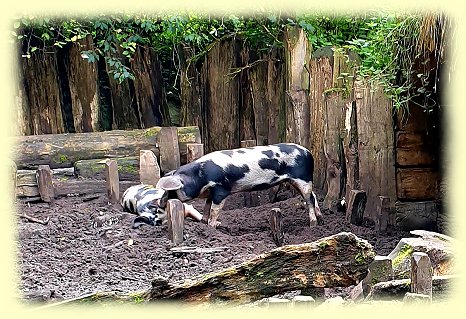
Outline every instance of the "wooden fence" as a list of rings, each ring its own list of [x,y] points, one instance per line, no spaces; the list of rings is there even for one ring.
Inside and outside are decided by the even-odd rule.
[[[215,44],[199,63],[189,63],[191,49],[184,47],[177,48],[181,59],[180,79],[181,101],[180,117],[182,126],[197,126],[206,152],[239,147],[242,140],[255,140],[260,145],[282,142],[296,142],[309,148],[315,159],[314,185],[325,193],[324,207],[333,209],[337,201],[343,197],[348,199],[352,190],[363,190],[367,196],[365,217],[374,220],[382,200],[393,208],[396,200],[411,201],[419,200],[410,187],[427,188],[430,193],[432,186],[406,182],[427,177],[434,184],[439,180],[434,169],[426,167],[402,167],[403,158],[409,158],[415,144],[422,148],[426,141],[424,133],[406,134],[401,131],[393,132],[400,127],[393,119],[392,104],[385,96],[382,88],[370,85],[365,79],[356,80],[353,66],[358,63],[358,58],[350,53],[343,53],[327,47],[313,52],[302,29],[293,27],[286,30],[282,40],[286,43],[283,48],[275,48],[267,52],[258,52],[237,39],[225,39]],[[74,132],[93,132],[103,130],[145,128],[155,125],[168,126],[170,122],[160,64],[157,57],[150,48],[138,48],[130,64],[135,73],[136,81],[126,80],[121,84],[113,80],[102,61],[97,64],[90,64],[81,59],[78,48],[73,46],[52,54],[42,54],[35,52],[30,59],[22,59],[18,92],[18,113],[20,133],[24,135]],[[82,40],[85,49],[92,48],[92,38]]]

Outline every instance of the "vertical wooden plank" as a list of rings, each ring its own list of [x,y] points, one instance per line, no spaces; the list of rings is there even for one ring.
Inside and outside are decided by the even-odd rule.
[[[346,109],[345,120],[345,130],[346,134],[343,140],[345,157],[346,175],[345,198],[349,198],[349,192],[353,189],[360,189],[359,170],[359,160],[358,149],[357,130],[356,107],[355,101],[351,101],[345,104]]]
[[[360,185],[361,189],[367,190],[367,202],[366,206],[367,216],[374,221],[379,195],[387,196],[394,202],[396,194],[394,147],[394,138],[392,114],[392,102],[385,96],[382,87],[371,87],[371,85],[362,81],[356,81],[355,86],[358,138],[359,169]]]
[[[314,187],[321,190],[326,190],[326,159],[323,146],[324,142],[324,132],[326,125],[326,117],[324,92],[332,87],[332,75],[333,51],[329,48],[320,50],[313,52],[313,56],[310,62],[310,89],[309,93],[310,105],[310,133],[311,145],[310,150],[314,158]]]
[[[256,142],[256,140],[244,140],[240,142],[241,148],[244,148],[253,147],[257,145]]]
[[[280,208],[272,208],[270,215],[270,226],[272,233],[272,237],[274,241],[277,246],[282,246],[284,237],[283,224],[282,216]]]
[[[118,168],[116,160],[107,160],[105,164],[105,173],[107,193],[109,203],[115,204],[119,202],[119,179]]]
[[[23,58],[19,59],[22,65],[25,86],[25,90],[30,108],[30,117],[32,121],[32,134],[46,134],[65,133],[62,111],[62,100],[59,79],[56,52],[50,53],[43,53],[38,50],[33,53],[29,59]]]
[[[67,72],[69,83],[74,128],[76,133],[85,132],[99,131],[99,104],[100,104],[97,68],[97,63],[88,63],[81,55],[83,50],[93,50],[94,48],[92,36],[90,35],[76,43],[72,44],[69,51],[69,62]]]
[[[359,190],[350,190],[349,197],[347,203],[346,220],[352,224],[357,225],[362,225],[363,221],[363,218],[367,200],[367,196],[365,191]]]
[[[184,217],[185,215],[184,210],[184,206],[182,202],[176,199],[170,199],[167,203],[167,208],[168,230],[168,238],[175,244],[179,244],[183,242]]]
[[[377,205],[376,217],[375,221],[376,229],[377,230],[382,233],[386,232],[388,225],[389,227],[390,221],[390,212],[391,214],[390,205],[390,198],[385,196],[378,196],[379,201]]]
[[[143,184],[153,185],[155,186],[160,178],[161,174],[160,173],[160,168],[157,162],[157,159],[154,153],[150,150],[140,150],[140,161],[139,170],[140,182]]]
[[[39,192],[41,199],[45,202],[53,203],[54,199],[54,191],[52,181],[52,172],[49,166],[47,165],[39,165],[36,174]]]
[[[187,163],[189,163],[203,156],[204,154],[204,145],[201,143],[188,143],[187,146]]]
[[[240,56],[239,58],[240,46],[239,41],[235,39],[229,39],[217,42],[209,51],[202,66],[201,73],[201,106],[203,122],[201,131],[208,134],[203,135],[205,152],[208,153],[217,150],[234,148],[238,146],[240,141],[239,109],[240,99],[239,78],[229,74],[239,66]]]
[[[343,153],[341,135],[341,124],[343,120],[343,115],[342,108],[344,104],[340,93],[333,93],[327,95],[325,99],[326,122],[326,126],[324,130],[324,136],[323,149],[326,160],[326,177],[327,191],[323,203],[323,207],[327,209],[332,209],[338,199],[339,199],[343,196],[342,189],[343,189],[342,178],[343,171],[342,170],[342,159]]]
[[[166,126],[171,124],[168,107],[166,102],[166,98],[162,75],[161,65],[157,55],[152,48],[146,46],[144,47],[138,46],[131,62],[131,67],[135,75],[134,84],[134,93],[139,111],[139,122],[142,128],[146,128],[154,126]]]
[[[157,142],[159,146],[160,152],[160,166],[161,170],[165,173],[172,170],[175,170],[180,167],[180,155],[178,139],[177,131],[177,127],[162,127],[161,131],[157,135]]]
[[[284,113],[286,95],[285,88],[285,80],[284,67],[282,62],[284,59],[284,49],[275,47],[269,52],[267,64],[267,74],[265,80],[267,86],[266,89],[266,98],[268,105],[268,144],[275,144],[285,140],[285,128],[286,124],[284,122],[285,118]]]
[[[411,292],[414,293],[427,295],[432,299],[432,267],[431,262],[429,257],[426,253],[418,252],[413,252],[411,259]]]
[[[310,46],[303,29],[297,26],[286,28],[284,37],[285,49],[286,77],[286,92],[289,94],[285,101],[287,107],[286,112],[287,131],[286,132],[286,141],[297,143],[310,149],[310,128],[309,124],[310,117],[310,113],[308,97],[306,92],[309,90],[309,73],[306,64],[308,63],[310,54]]]

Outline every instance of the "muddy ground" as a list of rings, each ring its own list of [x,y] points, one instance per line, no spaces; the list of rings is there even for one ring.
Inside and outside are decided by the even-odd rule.
[[[277,202],[270,203],[267,196],[261,196],[259,207],[244,208],[244,195],[240,192],[229,197],[219,219],[223,225],[218,229],[211,229],[205,224],[186,219],[184,246],[207,247],[228,246],[227,251],[212,253],[192,253],[175,256],[169,250],[172,246],[167,237],[167,226],[158,227],[144,226],[138,229],[131,228],[134,215],[122,212],[120,205],[108,205],[105,193],[58,198],[52,206],[46,203],[27,203],[18,199],[17,206],[18,214],[26,214],[41,220],[50,219],[46,226],[18,216],[18,238],[19,287],[23,300],[34,301],[55,301],[72,298],[99,291],[113,291],[128,292],[149,289],[151,280],[154,276],[162,276],[174,281],[190,278],[237,264],[276,247],[269,230],[269,213],[274,206],[281,208],[285,233],[284,244],[296,244],[308,242],[344,231],[349,231],[369,241],[378,255],[387,255],[402,238],[410,234],[396,229],[382,236],[371,227],[355,226],[346,222],[343,213],[324,211],[324,225],[309,229],[309,219],[300,198],[295,196],[287,189],[279,194]],[[196,200],[193,205],[202,212],[203,201]],[[321,208],[323,197],[317,193]],[[348,289],[342,289],[342,294],[347,293]]]

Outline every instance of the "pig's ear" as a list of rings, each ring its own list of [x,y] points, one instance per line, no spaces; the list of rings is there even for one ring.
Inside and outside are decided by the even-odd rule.
[[[160,179],[155,187],[170,191],[171,190],[177,190],[181,188],[182,186],[182,184],[179,178],[172,176],[167,176],[160,178]]]
[[[157,200],[158,202],[159,207],[164,208],[166,207],[169,195],[169,191],[164,191],[164,193],[161,198]]]

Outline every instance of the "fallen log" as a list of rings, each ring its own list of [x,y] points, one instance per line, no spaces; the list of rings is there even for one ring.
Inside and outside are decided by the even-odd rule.
[[[366,276],[368,267],[374,258],[375,254],[370,244],[351,233],[341,233],[310,243],[284,246],[258,256],[237,266],[232,267],[219,272],[208,274],[198,279],[173,284],[163,279],[152,282],[152,288],[142,298],[148,301],[165,300],[177,300],[197,303],[223,301],[231,301],[237,303],[247,303],[284,292],[314,287],[344,287],[356,284]]]
[[[105,177],[105,163],[106,159],[101,158],[99,159],[79,160],[74,163],[74,168],[76,176],[80,176],[85,178],[104,179]],[[128,156],[126,157],[119,157],[113,158],[117,163],[120,180],[139,181],[139,156]]]
[[[35,135],[17,137],[13,151],[16,155],[15,162],[18,169],[36,169],[40,165],[48,165],[52,168],[72,167],[75,161],[99,158],[134,156],[139,156],[140,149],[151,150],[159,157],[159,150],[157,146],[158,134],[162,127],[153,127],[148,129],[126,130],[118,130],[99,132]],[[180,152],[181,162],[186,164],[187,148],[186,143],[201,143],[199,127],[194,126],[187,127],[177,127],[178,140]]]

